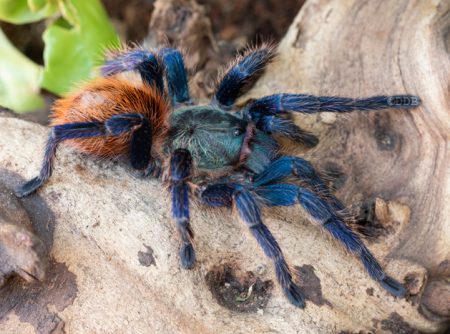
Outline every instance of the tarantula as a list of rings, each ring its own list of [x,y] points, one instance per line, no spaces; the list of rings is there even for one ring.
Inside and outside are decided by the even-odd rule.
[[[56,102],[53,108],[50,135],[46,145],[44,159],[39,175],[18,188],[17,195],[21,197],[32,193],[50,177],[57,146],[65,140],[81,151],[102,156],[129,155],[132,167],[146,174],[161,177],[168,183],[172,199],[172,215],[177,227],[181,241],[179,253],[182,268],[193,268],[196,259],[190,222],[189,203],[193,196],[206,206],[219,207],[234,207],[240,220],[246,225],[265,253],[273,261],[277,279],[284,293],[291,303],[300,308],[305,307],[305,299],[300,288],[294,282],[291,271],[276,240],[263,222],[261,207],[288,206],[299,205],[312,221],[317,222],[352,253],[358,256],[371,277],[394,296],[405,296],[406,290],[401,284],[387,275],[362,241],[346,224],[343,205],[332,193],[309,162],[297,156],[284,156],[279,153],[279,145],[271,134],[283,136],[308,146],[314,146],[318,141],[314,135],[298,127],[288,116],[290,111],[303,113],[332,112],[342,113],[358,110],[374,110],[390,108],[413,108],[421,103],[417,96],[404,95],[392,96],[377,96],[361,99],[293,94],[276,94],[253,100],[240,109],[235,106],[236,100],[249,90],[275,56],[274,47],[263,45],[257,48],[248,50],[236,59],[223,74],[217,85],[211,103],[204,105],[195,105],[191,99],[182,53],[174,48],[165,48],[152,52],[140,49],[116,51],[102,67],[103,76],[86,84],[77,92]],[[134,70],[142,79],[131,80],[120,73]],[[282,183],[285,179],[299,181],[294,183]]]

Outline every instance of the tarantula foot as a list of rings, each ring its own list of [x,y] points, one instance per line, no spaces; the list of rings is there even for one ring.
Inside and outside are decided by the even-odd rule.
[[[287,287],[283,287],[284,293],[285,295],[292,304],[297,307],[303,309],[305,306],[305,298],[301,290],[296,284],[292,283]]]
[[[398,108],[407,108],[416,107],[420,105],[421,104],[421,100],[418,96],[408,95],[395,95],[397,96],[392,96],[388,97],[388,105],[391,106]]]
[[[180,249],[180,256],[181,264],[184,269],[189,269],[193,268],[196,259],[195,252],[193,245],[189,243],[190,244],[183,244]]]
[[[380,281],[380,285],[390,293],[395,296],[400,298],[405,296],[407,292],[407,291],[403,285],[392,278],[388,276],[387,276],[382,280]]]
[[[20,198],[24,197],[32,193],[38,189],[42,184],[42,180],[38,177],[35,177],[18,187],[15,192],[16,196]]]

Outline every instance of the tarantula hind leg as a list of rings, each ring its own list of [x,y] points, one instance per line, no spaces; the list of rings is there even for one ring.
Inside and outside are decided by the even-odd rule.
[[[163,48],[156,54],[152,52],[138,49],[134,50],[128,50],[113,53],[112,59],[106,61],[101,69],[103,76],[109,76],[128,71],[137,71],[140,75],[143,81],[149,85],[157,88],[161,94],[164,90],[164,84],[163,75],[165,75],[173,106],[179,103],[184,103],[189,104],[191,101],[186,71],[182,55],[179,50],[172,48]]]
[[[58,145],[62,142],[69,139],[77,139],[104,136],[109,135],[118,136],[127,132],[131,132],[130,155],[130,159],[133,167],[139,169],[143,169],[147,167],[151,158],[151,127],[147,120],[140,114],[119,114],[113,116],[104,122],[84,122],[70,123],[53,126],[46,145],[43,161],[39,175],[20,186],[16,191],[17,197],[24,197],[36,191],[51,175],[55,156]]]
[[[106,77],[129,71],[136,71],[140,74],[142,81],[146,83],[150,86],[156,87],[159,92],[163,93],[164,87],[163,75],[164,69],[160,64],[157,56],[152,52],[136,49],[138,50],[112,52],[112,58],[106,61],[101,68],[102,75]]]
[[[361,240],[344,222],[335,212],[329,203],[311,191],[293,184],[273,184],[260,187],[255,190],[256,194],[260,197],[265,205],[270,206],[291,206],[296,204],[300,204],[306,213],[310,216],[311,220],[315,221],[331,234],[332,236],[345,246],[348,251],[358,256],[370,276],[382,286],[386,290],[395,296],[402,297],[406,294],[406,290],[403,285],[392,278],[385,273],[378,262]]]
[[[170,162],[170,189],[172,197],[172,215],[177,225],[178,231],[181,238],[180,257],[182,268],[189,269],[194,266],[196,257],[192,241],[194,235],[190,225],[189,206],[189,187],[186,180],[189,177],[192,164],[192,158],[190,152],[184,149],[177,149],[172,155]]]
[[[257,187],[274,183],[282,180],[291,176],[298,178],[301,182],[318,193],[330,203],[335,211],[341,211],[346,207],[332,194],[330,190],[320,177],[310,162],[299,157],[291,156],[283,156],[274,160],[273,160],[267,168],[253,179],[253,184]]]
[[[42,186],[45,181],[51,176],[55,156],[57,148],[60,142],[69,139],[93,137],[104,135],[104,130],[101,122],[85,122],[81,123],[71,123],[62,125],[54,126],[51,131],[46,144],[43,162],[41,168],[39,175],[28,181],[16,189],[16,195],[19,197],[24,197],[32,193]]]
[[[305,308],[305,298],[300,288],[294,283],[290,269],[276,240],[269,230],[262,221],[260,209],[253,195],[241,185],[231,184],[214,184],[206,187],[202,192],[200,196],[205,204],[216,207],[221,206],[229,206],[234,205],[241,221],[248,227],[267,257],[269,257],[274,263],[276,275],[278,282],[282,288],[285,295],[291,303],[297,307],[301,308]]]
[[[105,125],[107,133],[113,135],[120,135],[128,132],[132,132],[130,147],[130,160],[133,168],[139,170],[143,170],[147,168],[151,159],[152,135],[152,129],[150,124],[146,118],[142,115],[137,113],[130,113],[128,114],[119,114],[113,116],[105,122]]]

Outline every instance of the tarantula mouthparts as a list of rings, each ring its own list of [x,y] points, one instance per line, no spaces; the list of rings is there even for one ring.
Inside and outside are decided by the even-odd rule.
[[[420,103],[419,97],[410,95],[380,96],[358,99],[330,96],[317,96],[301,94],[275,94],[254,100],[239,109],[235,104],[237,99],[247,92],[275,56],[274,47],[263,45],[258,48],[248,50],[231,64],[218,82],[214,96],[209,104],[196,105],[191,98],[182,52],[174,48],[163,48],[152,52],[140,49],[119,51],[102,66],[103,77],[92,80],[70,95],[57,101],[53,107],[50,135],[45,149],[44,158],[39,175],[17,188],[18,197],[26,196],[38,189],[50,177],[58,144],[65,141],[80,151],[105,157],[128,155],[133,168],[161,178],[167,185],[172,198],[172,217],[176,224],[181,242],[179,253],[182,268],[194,268],[196,257],[193,242],[194,235],[190,222],[190,202],[193,198],[208,207],[233,207],[239,219],[249,230],[267,257],[272,260],[279,285],[290,302],[301,309],[305,306],[305,298],[300,287],[296,284],[290,268],[277,241],[264,223],[261,208],[267,207],[299,205],[312,221],[316,222],[351,253],[358,257],[370,276],[392,295],[402,297],[407,293],[405,287],[386,273],[359,237],[348,226],[342,212],[344,206],[333,194],[309,162],[297,156],[284,156],[279,153],[279,144],[271,135],[283,136],[307,146],[318,144],[318,138],[297,126],[286,114],[297,112],[306,114],[322,112],[342,113],[396,108],[407,109],[417,107]],[[131,79],[120,74],[128,71],[135,71],[142,79]]]

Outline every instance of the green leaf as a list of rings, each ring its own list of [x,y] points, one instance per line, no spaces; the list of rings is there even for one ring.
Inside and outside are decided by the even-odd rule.
[[[57,0],[0,0],[0,20],[16,24],[21,24],[35,22],[54,15],[58,10]]]
[[[35,12],[40,10],[46,6],[48,2],[47,0],[27,0],[28,7],[29,7],[31,11]]]
[[[44,100],[39,96],[40,88],[40,81],[42,68],[21,54],[10,42],[1,29],[0,32],[0,105],[14,110],[20,112],[30,111],[44,106]]]
[[[60,95],[70,90],[73,83],[78,82],[84,79],[89,78],[91,73],[92,63],[84,49],[82,38],[79,32],[74,28],[66,28],[63,21],[59,20],[47,28],[43,36],[45,44],[44,55],[45,69],[44,67],[42,86],[50,91]]]
[[[63,16],[72,26],[79,27],[78,15],[76,7],[73,5],[72,0],[58,0],[59,2],[59,8]]]
[[[65,17],[54,22],[46,30],[43,37],[45,43],[44,58],[45,67],[41,86],[57,94],[63,94],[68,92],[74,84],[93,76],[95,67],[102,63],[104,50],[108,47],[119,45],[119,40],[101,4],[98,0],[85,1],[81,0],[60,0],[60,8]]]

